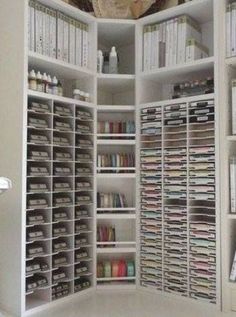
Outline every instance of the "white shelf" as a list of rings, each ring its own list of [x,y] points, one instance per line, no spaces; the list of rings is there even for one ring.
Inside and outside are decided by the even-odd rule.
[[[115,138],[115,137],[120,138],[135,138],[136,136],[136,134],[121,133],[115,134],[117,133],[108,133],[110,134],[104,133],[99,133],[98,135],[97,133],[97,138]],[[112,140],[114,139],[110,139]]]
[[[108,247],[104,248],[97,248],[97,254],[107,254],[124,253],[136,253],[136,248],[132,247],[115,247],[111,248]]]
[[[127,207],[113,208],[109,208],[103,207],[105,208],[97,208],[97,211],[115,211],[113,212],[118,211],[125,211],[123,212],[128,211],[134,211],[137,209],[133,207]]]
[[[195,101],[196,101],[196,96],[192,96],[188,97],[185,97],[176,99],[172,99],[164,100],[156,102],[155,101],[155,106],[172,105],[178,103],[189,103]],[[213,93],[211,94],[205,94],[197,96],[197,100],[199,101],[213,99],[215,98],[215,94]],[[148,103],[144,103],[141,105],[143,109],[144,108],[149,107],[153,105],[154,103],[152,102]]]
[[[228,215],[228,219],[235,219],[236,221],[236,214],[229,213]]]
[[[136,143],[136,141],[134,140],[128,140],[122,139],[124,140],[108,139],[109,140],[102,139],[98,139],[97,142],[98,145],[135,145]]]
[[[124,281],[123,284],[120,280],[120,282],[112,282],[109,284],[98,284],[97,286],[97,290],[128,290],[135,290],[136,288],[135,282],[134,284],[132,284]]]
[[[136,214],[115,214],[109,213],[105,213],[103,214],[97,214],[97,218],[98,220],[111,219],[123,220],[128,219],[136,219]]]
[[[95,73],[88,69],[71,64],[49,57],[33,52],[29,52],[28,57],[28,59],[29,67],[35,70],[40,70],[41,72],[45,72],[50,74],[52,76],[56,75],[57,77],[65,79],[72,79],[72,80],[76,78],[78,79],[83,78],[89,78],[95,75]]]
[[[61,11],[65,14],[70,16],[71,17],[75,18],[75,19],[88,24],[96,21],[96,18],[89,14],[73,6],[68,4],[61,0],[40,0],[40,3],[46,5],[44,6],[49,6],[54,9],[57,10]]]
[[[97,107],[97,111],[100,112],[119,112],[117,113],[124,112],[131,112],[135,111],[135,106],[129,105],[98,105]]]
[[[135,75],[117,74],[97,74],[98,84],[98,89],[101,90],[108,91],[111,93],[117,93],[132,90],[134,89],[135,79]]]
[[[227,136],[227,140],[230,141],[236,141],[236,135],[229,135],[231,136]]]
[[[213,0],[193,0],[195,1],[190,1],[184,4],[179,5],[159,12],[150,16],[145,17],[141,19],[138,21],[141,25],[157,23],[177,16],[183,15],[185,14],[190,16],[196,20],[200,23],[205,23],[212,20],[213,18]]]
[[[209,73],[213,71],[214,63],[214,57],[210,57],[208,58],[202,59],[192,62],[182,64],[171,67],[165,67],[154,70],[140,73],[141,79],[149,80],[153,81],[157,83],[168,84],[175,83],[181,81],[182,79],[187,80],[191,80],[193,77],[193,73],[196,78],[197,75],[201,76],[201,78],[205,76],[209,76]]]
[[[134,173],[97,173],[97,177],[100,178],[112,178],[110,179],[115,178],[136,178],[136,174]]]
[[[107,242],[97,242],[96,244],[97,246],[102,245],[136,245],[136,242],[134,241],[111,241]]]
[[[106,277],[102,278],[97,278],[97,282],[102,282],[117,281],[133,281],[137,278],[135,277],[111,277],[105,278]]]
[[[94,104],[89,102],[86,102],[78,100],[71,98],[54,95],[36,91],[30,90],[28,90],[28,95],[29,97],[33,97],[45,100],[49,100],[56,101],[56,102],[70,105],[78,105],[87,107],[92,108],[94,108]]]
[[[136,26],[135,20],[115,19],[105,19],[101,18],[103,19],[98,19],[98,42],[109,47],[110,47],[114,46],[114,42],[117,47],[122,46],[129,45],[134,43],[135,35],[135,24]]]

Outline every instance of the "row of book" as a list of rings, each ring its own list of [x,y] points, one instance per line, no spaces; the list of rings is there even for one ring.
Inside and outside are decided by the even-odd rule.
[[[236,25],[236,2],[234,1],[229,1],[231,2],[227,5],[226,14],[226,55],[227,57],[231,57],[236,55],[236,31],[235,33]]]
[[[108,260],[104,261],[97,264],[97,278],[115,278],[130,277],[134,277],[135,275],[135,264],[133,260],[125,260],[121,259],[123,260],[112,260],[114,261]]]
[[[83,67],[88,67],[89,53],[89,34],[88,25],[78,21],[58,11],[43,5],[39,2],[32,0],[30,0],[28,10],[28,42],[29,50],[52,58],[56,58],[65,62],[66,62]]]
[[[98,192],[97,195],[97,207],[100,208],[123,208],[127,207],[127,203],[125,195],[120,193],[106,193]]]
[[[97,128],[97,132],[100,134],[134,134],[135,132],[135,122],[133,121],[123,121],[125,122],[119,121],[114,122],[108,121],[99,121],[98,124]]]
[[[97,163],[97,167],[100,168],[100,167],[104,168],[109,167],[113,168],[122,167],[120,168],[127,167],[134,167],[135,165],[135,155],[132,153],[129,154],[125,153],[120,153],[116,154],[103,154],[105,155],[98,154]]]
[[[189,16],[183,15],[154,25],[145,25],[143,32],[143,70],[148,71],[162,67],[172,66],[199,59],[204,58],[209,56],[209,49],[202,44],[202,32],[199,23]]]

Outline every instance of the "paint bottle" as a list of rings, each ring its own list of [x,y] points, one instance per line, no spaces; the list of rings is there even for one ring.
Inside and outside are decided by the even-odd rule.
[[[109,60],[109,73],[112,74],[117,74],[118,72],[118,58],[116,50],[117,49],[113,46],[110,53]]]
[[[45,91],[49,94],[52,94],[52,80],[50,75],[48,75],[47,82],[48,80],[47,91]]]
[[[29,89],[32,90],[37,90],[37,85],[36,74],[34,70],[31,70],[29,74],[28,80],[29,84]]]
[[[58,81],[55,75],[52,80],[52,94],[54,95],[58,95]]]
[[[57,84],[58,90],[58,94],[59,96],[63,96],[63,89],[62,85],[60,81],[58,81],[58,86]]]
[[[36,76],[37,84],[37,91],[42,92],[43,92],[43,83],[42,76],[40,72],[41,71],[38,71]]]
[[[43,88],[43,92],[47,93],[48,89],[48,77],[46,73],[44,73],[42,78]]]

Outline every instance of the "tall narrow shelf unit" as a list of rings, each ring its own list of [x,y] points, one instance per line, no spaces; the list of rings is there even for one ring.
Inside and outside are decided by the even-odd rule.
[[[135,21],[123,20],[97,19],[59,0],[40,0],[39,2],[63,13],[88,25],[89,46],[88,67],[80,67],[27,50],[27,22],[28,0],[15,3],[2,0],[0,22],[5,44],[0,53],[0,59],[4,61],[0,77],[1,97],[4,104],[0,109],[2,134],[0,145],[1,158],[0,173],[8,176],[13,182],[13,189],[2,197],[4,216],[0,233],[1,241],[9,241],[0,248],[0,279],[5,288],[0,288],[0,304],[3,309],[18,316],[23,316],[63,301],[67,302],[95,290],[137,289],[175,297],[186,297],[216,305],[230,311],[230,296],[236,295],[234,285],[227,282],[234,249],[234,241],[232,237],[235,218],[224,213],[228,208],[226,200],[220,192],[228,191],[228,157],[233,151],[234,138],[229,136],[226,124],[227,112],[220,109],[227,103],[227,88],[221,89],[226,74],[227,64],[218,49],[224,35],[221,21],[226,3],[214,0],[195,0]],[[202,30],[203,43],[209,47],[209,57],[180,65],[143,71],[143,26],[156,24],[180,15],[188,15],[197,21]],[[65,97],[29,90],[27,84],[27,72],[33,68],[54,75],[63,80]],[[173,83],[203,79],[210,76],[214,79],[214,93],[172,100]],[[27,280],[32,277],[25,274],[26,263],[36,260],[29,254],[29,246],[34,245],[43,249],[43,254],[36,256],[45,267],[45,271],[33,272],[47,278],[47,284],[31,291],[26,290]],[[110,51],[112,46],[116,46],[120,57],[119,74],[96,74],[97,50]],[[134,262],[134,274],[126,277],[97,276],[98,265],[120,261]],[[102,165],[99,156],[110,156],[120,154],[133,158],[133,164],[128,167]],[[135,122],[135,129],[128,133],[100,129],[104,122],[128,122]],[[90,103],[72,98],[72,86],[75,80],[83,90],[90,93]],[[100,227],[115,228],[116,241],[100,241],[97,233]],[[231,248],[223,248],[221,265],[221,241],[224,241],[225,232],[229,232],[227,241]],[[32,107],[32,103],[46,105],[46,111],[39,113]],[[202,123],[195,122],[197,114],[209,112]],[[36,224],[28,221],[37,214],[44,222]],[[46,137],[45,142],[33,142],[34,134]],[[37,127],[31,119],[42,120],[47,127]],[[32,229],[38,229],[41,236],[37,240],[32,238]],[[47,153],[44,161],[36,159],[37,152]],[[83,134],[77,127],[84,124],[90,129]],[[123,200],[118,205],[109,200],[115,196]],[[221,217],[223,231],[220,236],[220,206],[224,212]],[[146,133],[145,126],[155,125],[152,133]],[[55,243],[58,239],[64,249],[55,250]],[[38,205],[34,208],[29,204],[32,196]],[[63,273],[59,282],[54,279],[56,273]],[[57,128],[64,124],[68,127],[65,132]],[[221,271],[223,276],[222,303],[221,298]],[[63,108],[67,112],[66,116],[57,111]],[[172,115],[181,122],[171,122]],[[60,265],[59,255],[66,260]],[[7,275],[11,266],[11,281]],[[90,141],[85,147],[82,140]],[[224,130],[224,135],[220,135],[220,129]],[[198,174],[202,181],[194,178]],[[200,158],[200,163],[192,164]],[[150,112],[155,118],[149,118]],[[43,188],[35,187],[39,183]],[[209,193],[205,191],[207,183]]]
[[[124,156],[133,157],[133,162],[132,166],[126,167],[121,167],[118,159],[115,167],[109,166],[105,167],[97,166],[97,191],[104,194],[111,193],[122,195],[124,200],[124,205],[120,206],[112,206],[104,202],[103,206],[97,205],[97,231],[102,227],[106,226],[114,228],[116,237],[115,242],[107,242],[97,241],[97,265],[112,265],[113,262],[118,260],[132,261],[136,264],[136,201],[135,197],[136,193],[136,165],[134,160],[136,144],[136,137],[135,130],[131,131],[109,131],[99,131],[99,126],[111,122],[115,125],[135,121],[135,21],[100,19],[98,22],[98,49],[103,51],[110,52],[112,46],[115,46],[119,52],[119,74],[97,74],[97,121],[98,125],[97,136],[97,151],[98,157],[103,155],[107,156],[112,155],[112,157],[119,155]],[[116,289],[120,288],[135,289],[136,276],[135,272],[132,276],[118,277],[97,277],[97,289]]]

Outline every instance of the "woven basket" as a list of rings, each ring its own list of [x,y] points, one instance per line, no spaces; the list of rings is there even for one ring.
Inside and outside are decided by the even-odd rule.
[[[135,17],[136,18],[138,17],[147,11],[155,1],[156,0],[140,0],[136,1],[132,0],[92,0],[95,16],[99,18],[106,18],[123,19],[127,19]],[[137,7],[135,8],[133,3],[137,1],[142,3],[141,4],[140,6],[137,2]],[[136,11],[134,10],[137,9]]]

